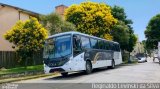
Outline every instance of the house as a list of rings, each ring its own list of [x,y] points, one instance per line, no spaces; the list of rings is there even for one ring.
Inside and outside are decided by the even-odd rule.
[[[64,17],[64,13],[65,11],[68,7],[64,5],[59,5],[55,7],[55,12],[62,16],[63,17]]]
[[[39,16],[39,14],[31,11],[27,10],[17,7],[1,3],[0,4],[0,51],[13,51],[14,49],[12,48],[12,44],[10,43],[6,40],[5,40],[3,36],[6,32],[7,31],[13,27],[18,20],[20,20],[24,21],[30,18],[30,16],[37,17]]]

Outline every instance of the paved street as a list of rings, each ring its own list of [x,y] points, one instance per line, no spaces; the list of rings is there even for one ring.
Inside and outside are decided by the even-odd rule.
[[[55,76],[46,77],[42,78],[34,79],[22,81],[17,82],[13,83],[15,85],[5,85],[5,84],[1,86],[3,88],[1,89],[6,89],[7,86],[18,86],[14,89],[102,89],[101,83],[102,84],[107,83],[107,84],[112,83],[160,83],[160,66],[158,63],[158,62],[153,63],[151,59],[148,59],[148,62],[146,63],[130,64],[117,66],[115,69],[100,69],[94,70],[92,74],[88,75],[86,75],[83,73],[75,73],[71,74],[67,77],[63,77],[59,75]],[[120,89],[128,89],[123,85]],[[150,86],[146,88],[150,89],[154,87],[153,84],[151,88]],[[142,87],[139,87],[136,89],[141,88],[146,89],[144,88],[144,84]],[[102,88],[104,89],[111,89],[110,87],[108,88]],[[159,86],[155,89],[159,89],[160,86]],[[98,85],[95,85],[95,83],[97,84],[98,82]],[[106,86],[111,86],[109,85],[105,85]],[[118,86],[114,87],[117,88],[117,87]],[[134,88],[129,88],[132,89]],[[148,86],[147,84],[146,86]],[[19,85],[16,85],[17,84]]]
[[[100,69],[94,70],[94,72],[93,73],[89,75],[85,75],[84,73],[75,73],[71,74],[67,77],[63,77],[59,75],[55,76],[53,76],[42,78],[29,80],[17,82],[18,83],[160,83],[160,64],[159,66],[158,62],[153,63],[151,59],[148,59],[148,62],[146,63],[131,64],[127,65],[122,65],[118,66],[114,69]]]

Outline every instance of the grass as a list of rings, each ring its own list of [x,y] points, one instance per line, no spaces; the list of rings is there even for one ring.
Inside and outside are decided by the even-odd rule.
[[[128,63],[128,60],[123,61],[124,64],[134,64],[138,63],[138,61],[134,59],[133,61],[132,59],[130,63]]]
[[[0,80],[0,84],[13,82],[20,81],[24,80],[33,79],[44,77],[51,76],[55,76],[59,74],[55,73],[52,73],[54,74],[43,74],[31,76],[28,76],[16,78],[12,78]]]
[[[43,65],[37,65],[35,66],[27,66],[26,68],[24,67],[20,67],[8,69],[1,69],[0,71],[0,75],[4,74],[8,74],[19,73],[27,71],[36,71],[34,70],[39,71],[43,70]]]
[[[10,69],[1,69],[0,71],[0,75],[7,74],[20,73],[28,71],[42,71],[43,69],[43,65],[37,65],[35,66],[28,66],[27,68],[23,67],[12,68]],[[13,78],[15,77],[12,78],[0,79],[0,84],[12,82],[24,80],[32,79],[44,77],[51,76],[55,76],[59,74],[56,73],[53,73],[49,74],[44,74],[30,75],[21,77],[17,77]]]

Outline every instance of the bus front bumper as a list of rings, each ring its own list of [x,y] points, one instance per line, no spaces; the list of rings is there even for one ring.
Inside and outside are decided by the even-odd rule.
[[[44,73],[46,74],[50,73],[59,72],[57,73],[69,72],[73,71],[71,68],[63,66],[57,67],[50,67],[44,64]]]
[[[48,67],[48,66],[44,64],[44,72],[45,74],[57,72],[64,72],[66,71],[62,68],[58,67],[52,67],[54,68]]]

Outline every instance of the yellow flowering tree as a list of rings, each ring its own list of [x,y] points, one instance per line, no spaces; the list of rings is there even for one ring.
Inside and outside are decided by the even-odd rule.
[[[25,65],[27,66],[28,60],[32,58],[33,54],[34,53],[39,52],[43,47],[43,43],[46,38],[47,38],[48,34],[47,30],[40,24],[36,18],[32,17],[30,19],[25,21],[26,22],[19,21],[8,31],[4,34],[4,38],[15,45],[14,46],[13,48],[15,48],[17,53],[19,54],[20,58],[20,59],[25,61]]]
[[[111,11],[111,10],[110,6],[109,6],[104,3],[98,3],[87,1],[88,2],[84,2],[78,5],[74,5],[70,6],[67,10],[66,8],[65,15],[65,20],[66,20],[74,24],[75,24],[76,28],[77,31],[92,35],[104,38],[108,40],[112,40],[112,36],[110,35],[111,29],[111,27],[118,21],[112,16]]]

